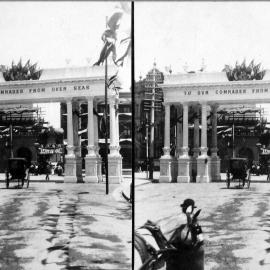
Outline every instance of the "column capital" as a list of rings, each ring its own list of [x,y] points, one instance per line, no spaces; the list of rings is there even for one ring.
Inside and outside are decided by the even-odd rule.
[[[73,98],[72,97],[68,97],[64,99],[66,100],[65,101],[66,103],[73,102]]]
[[[209,105],[207,101],[199,101],[199,103],[201,106],[205,106]]]
[[[117,98],[114,96],[109,96],[109,103],[115,105],[113,104],[117,104],[116,103]]]
[[[85,99],[86,97],[87,101],[94,101],[94,96],[86,96]]]
[[[217,108],[221,105],[217,103],[213,103],[209,105],[211,106],[211,108],[213,111],[219,109]]]
[[[164,107],[167,106],[171,106],[172,103],[170,102],[165,101],[164,103],[163,101]]]

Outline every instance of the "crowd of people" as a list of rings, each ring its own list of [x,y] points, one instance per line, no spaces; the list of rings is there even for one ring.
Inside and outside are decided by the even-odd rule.
[[[31,174],[35,175],[46,174],[46,180],[49,180],[49,175],[54,174],[59,175],[57,176],[62,176],[64,171],[63,165],[61,162],[57,162],[56,165],[49,161],[45,161],[47,162],[38,163],[36,162],[31,164],[29,171]]]

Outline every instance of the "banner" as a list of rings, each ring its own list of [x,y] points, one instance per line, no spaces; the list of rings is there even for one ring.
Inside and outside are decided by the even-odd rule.
[[[262,148],[261,151],[261,155],[270,155],[270,149]]]
[[[51,149],[47,148],[39,148],[38,150],[38,154],[42,155],[57,154],[63,154],[63,149],[61,148],[52,149],[50,148]]]

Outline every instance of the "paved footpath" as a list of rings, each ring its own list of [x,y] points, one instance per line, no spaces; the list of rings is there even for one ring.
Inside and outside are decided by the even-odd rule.
[[[178,183],[156,184],[151,183],[142,185],[137,185],[135,192],[135,228],[139,227],[148,219],[152,220],[158,223],[165,234],[168,237],[177,226],[185,222],[185,218],[181,212],[179,205],[184,199],[189,197],[194,199],[199,209],[203,209],[199,217],[199,221],[203,229],[205,241],[205,270],[245,270],[270,269],[270,183],[259,183],[254,180],[251,184],[250,189],[240,189],[235,187],[230,189],[225,188],[225,183],[217,183],[201,184],[197,183],[183,184]]]
[[[131,269],[131,206],[120,195],[120,185],[110,185],[110,195],[105,195],[105,184],[69,184],[50,182],[44,184],[32,181],[28,189],[18,189],[14,188],[6,189],[4,183],[0,182],[0,270],[56,270],[60,269],[87,270],[103,269],[126,270]]]

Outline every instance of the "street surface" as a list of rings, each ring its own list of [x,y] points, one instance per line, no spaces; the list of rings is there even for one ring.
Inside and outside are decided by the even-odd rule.
[[[240,189],[234,186],[227,190],[225,182],[204,184],[196,183],[185,184],[181,183],[146,183],[146,181],[136,185],[135,192],[135,229],[142,225],[149,219],[158,223],[167,237],[169,237],[173,230],[180,224],[185,223],[185,217],[181,212],[179,205],[187,198],[193,198],[198,208],[202,210],[199,216],[199,222],[203,229],[205,242],[205,270],[245,270],[270,269],[270,183],[265,181],[263,177],[252,176],[253,181],[249,189]]]
[[[68,269],[72,270],[101,269],[127,270],[131,269],[131,205],[120,196],[121,185],[110,185],[110,194],[105,196],[105,184],[69,184],[50,182],[39,183],[32,181],[28,189],[6,188],[4,183],[0,182],[0,270],[49,270]]]

